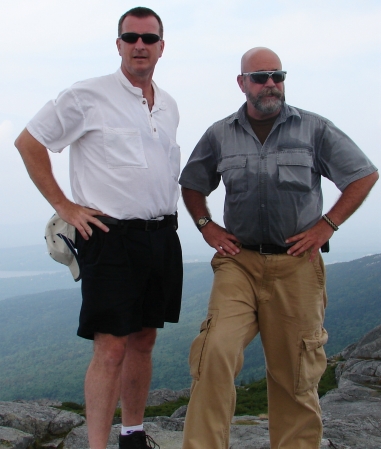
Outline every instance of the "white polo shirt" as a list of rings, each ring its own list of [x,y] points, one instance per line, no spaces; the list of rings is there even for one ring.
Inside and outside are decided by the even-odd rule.
[[[133,86],[119,69],[116,73],[79,82],[59,94],[58,98],[47,103],[27,125],[28,131],[42,144],[53,152],[60,152],[70,144],[70,178],[73,197],[75,202],[81,205],[97,209],[116,219],[148,219],[176,213],[179,194],[178,178],[180,169],[180,149],[176,142],[176,133],[179,120],[178,108],[173,98],[154,84],[154,105],[151,112],[141,89]]]

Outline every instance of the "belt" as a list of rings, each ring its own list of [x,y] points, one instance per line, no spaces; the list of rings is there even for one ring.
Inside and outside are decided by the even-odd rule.
[[[268,244],[248,245],[242,244],[242,248],[248,249],[250,250],[260,252],[258,253],[266,255],[273,254],[282,254],[286,253],[289,248],[290,247],[284,247],[272,244]],[[326,243],[322,245],[321,250],[322,253],[328,253],[330,248],[329,247],[329,241],[326,242]]]
[[[284,247],[273,244],[268,244],[248,245],[242,244],[242,248],[248,249],[250,250],[260,252],[258,253],[266,255],[271,254],[283,254],[287,252],[288,248],[289,247]]]
[[[135,219],[129,220],[120,220],[112,217],[104,216],[95,216],[98,220],[107,225],[116,225],[120,227],[145,231],[153,231],[172,226],[174,229],[178,229],[177,217],[177,213],[174,215],[165,215],[163,219],[161,220],[154,219],[150,220]]]

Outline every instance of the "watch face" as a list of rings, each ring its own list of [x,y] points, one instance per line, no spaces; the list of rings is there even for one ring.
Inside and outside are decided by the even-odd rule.
[[[198,220],[198,224],[201,226],[205,225],[208,221],[208,219],[204,217],[203,217]]]

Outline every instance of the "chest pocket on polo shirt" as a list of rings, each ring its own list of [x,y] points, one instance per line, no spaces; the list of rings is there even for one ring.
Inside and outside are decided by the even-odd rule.
[[[108,168],[113,169],[121,168],[125,167],[144,168],[148,167],[143,147],[142,138],[138,129],[130,128],[115,128],[103,127],[103,134],[105,156]]]
[[[247,163],[247,155],[235,155],[233,156],[228,156],[222,159],[217,168],[217,172],[221,174],[226,190],[227,194],[234,194],[246,192],[248,190],[247,171],[246,167]]]
[[[308,149],[290,149],[277,153],[278,181],[278,187],[283,190],[309,191],[311,188],[312,171],[313,163],[312,155]]]

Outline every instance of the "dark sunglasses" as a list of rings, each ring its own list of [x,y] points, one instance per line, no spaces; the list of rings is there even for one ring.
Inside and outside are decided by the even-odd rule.
[[[263,84],[265,84],[268,80],[271,77],[274,83],[279,83],[284,81],[286,77],[286,71],[276,70],[278,71],[266,71],[250,72],[242,73],[243,76],[250,76],[250,80],[254,83]]]
[[[152,44],[156,43],[161,40],[161,37],[158,35],[150,33],[141,34],[130,32],[126,32],[128,33],[123,33],[120,37],[124,42],[132,44],[137,42],[139,38],[141,38],[144,44]]]

